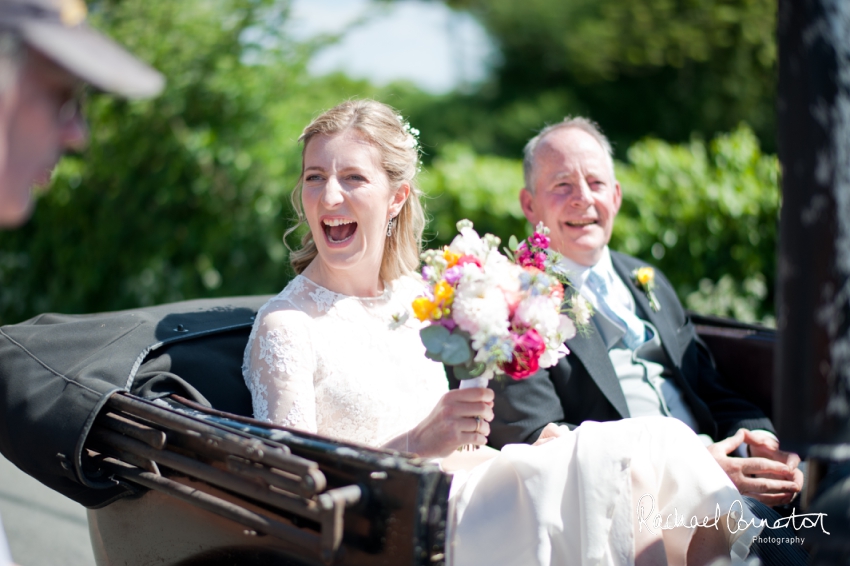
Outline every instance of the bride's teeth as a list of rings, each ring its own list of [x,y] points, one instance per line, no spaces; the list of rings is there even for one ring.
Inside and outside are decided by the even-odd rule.
[[[322,222],[328,226],[336,226],[353,223],[353,220],[343,219],[326,219]]]

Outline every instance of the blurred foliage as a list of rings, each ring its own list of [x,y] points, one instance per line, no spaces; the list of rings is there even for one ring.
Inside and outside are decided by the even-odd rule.
[[[432,164],[421,176],[420,185],[427,196],[425,202],[430,219],[426,237],[426,247],[446,246],[457,233],[456,222],[464,218],[472,220],[478,232],[498,235],[505,243],[511,234],[524,234],[529,227],[520,207],[518,196],[519,190],[523,185],[522,164],[520,160],[490,156],[478,155],[468,145],[452,144],[446,146]]]
[[[623,202],[611,242],[613,248],[639,257],[658,265],[675,285],[679,295],[688,306],[705,313],[732,316],[748,321],[763,320],[769,322],[773,309],[780,194],[778,183],[779,163],[775,156],[763,154],[752,130],[742,125],[731,133],[717,136],[708,144],[694,137],[689,144],[675,145],[650,139],[639,142],[628,150],[628,164],[620,164],[617,175],[623,190]]]
[[[90,4],[95,25],[120,41],[167,76],[167,88],[161,96],[150,101],[129,102],[102,95],[91,96],[87,111],[91,132],[90,145],[80,158],[65,158],[56,171],[50,191],[41,196],[32,222],[20,230],[0,233],[0,323],[14,322],[42,311],[85,312],[111,310],[205,296],[276,292],[290,276],[281,235],[293,216],[288,197],[300,171],[300,153],[295,139],[313,116],[350,95],[376,95],[374,87],[339,76],[313,80],[304,70],[312,45],[291,45],[278,32],[286,11],[265,0],[106,0]]]
[[[567,114],[587,114],[602,125],[622,159],[629,145],[648,135],[671,141],[686,142],[694,131],[707,136],[733,129],[742,120],[751,124],[765,149],[775,150],[774,98],[776,79],[776,0],[499,0],[445,0],[448,5],[472,12],[492,36],[500,53],[491,82],[472,93],[450,95],[437,102],[412,111],[427,143],[438,145],[453,140],[471,144],[479,152],[515,157],[525,143],[544,123],[557,121]]]
[[[757,98],[742,98],[718,118],[698,109],[727,100],[718,94],[729,81],[749,89],[741,74],[762,64],[750,83],[760,93],[775,55],[761,31],[774,24],[762,0],[729,6],[697,0],[679,4],[668,0],[572,0],[566,3],[530,0],[517,12],[506,2],[452,2],[475,10],[501,43],[504,59],[493,81],[475,93],[430,96],[405,83],[381,88],[337,74],[316,79],[306,72],[307,59],[330,37],[299,44],[284,36],[288,3],[275,0],[97,0],[89,4],[94,23],[166,75],[167,90],[154,100],[129,102],[98,94],[91,96],[87,109],[92,135],[88,150],[62,160],[29,225],[0,235],[0,323],[12,323],[45,311],[96,312],[202,297],[277,292],[291,276],[281,236],[294,216],[288,199],[301,167],[297,136],[313,116],[351,96],[373,97],[399,108],[421,132],[427,163],[421,179],[429,215],[428,246],[444,245],[454,236],[456,220],[469,217],[479,230],[503,237],[529,233],[516,196],[522,184],[520,147],[544,122],[559,120],[566,112],[587,111],[620,140],[644,139],[630,146],[618,168],[625,199],[611,245],[657,264],[670,277],[687,306],[706,312],[762,321],[772,310],[778,188],[776,159],[762,154],[755,133],[744,126],[705,143],[689,132],[724,127]],[[734,49],[741,49],[741,67],[731,66],[723,80],[716,69]],[[694,96],[687,105],[671,94],[687,75],[694,79],[681,93]],[[649,133],[691,141],[678,145],[644,136]],[[625,31],[627,41],[605,46],[606,41]],[[511,13],[516,19],[516,37],[505,27]],[[747,28],[755,13],[765,19]]]

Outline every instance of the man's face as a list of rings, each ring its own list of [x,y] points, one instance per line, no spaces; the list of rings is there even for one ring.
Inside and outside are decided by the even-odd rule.
[[[47,184],[52,170],[65,150],[81,148],[86,142],[87,132],[76,98],[79,83],[77,79],[45,57],[30,50],[26,57],[16,83],[0,94],[0,228],[17,226],[26,221],[32,210],[31,187],[35,184]]]
[[[528,220],[535,225],[541,221],[550,229],[551,244],[554,249],[581,265],[591,266],[598,262],[611,236],[614,220],[621,204],[621,190],[613,175],[604,148],[589,134],[576,128],[566,128],[553,131],[542,139],[534,155],[533,179],[534,192],[524,188],[520,195],[521,205]]]

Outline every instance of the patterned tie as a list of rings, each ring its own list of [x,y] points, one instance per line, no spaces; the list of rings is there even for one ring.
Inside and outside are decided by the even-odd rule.
[[[599,301],[599,309],[614,322],[624,326],[626,331],[623,341],[627,347],[633,350],[646,340],[646,328],[644,323],[618,300],[610,295],[608,287],[603,276],[591,269],[587,281],[596,290]]]

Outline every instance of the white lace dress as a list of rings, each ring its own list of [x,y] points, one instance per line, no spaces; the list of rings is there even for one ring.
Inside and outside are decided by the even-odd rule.
[[[453,477],[450,499],[448,563],[456,566],[499,565],[626,565],[635,563],[635,551],[662,537],[669,564],[683,564],[692,528],[659,529],[654,518],[702,522],[741,511],[738,492],[690,429],[674,419],[659,417],[626,420],[612,423],[588,423],[541,446],[509,445],[497,457]],[[336,294],[298,275],[283,291],[260,309],[245,352],[243,375],[252,394],[255,418],[343,440],[378,447],[408,431],[424,420],[448,388],[442,366],[427,359],[418,335],[419,323],[411,317],[402,324],[393,323],[393,316],[405,311],[423,288],[413,278],[399,278],[377,298],[359,298]],[[745,557],[753,528],[735,540],[733,550]]]

